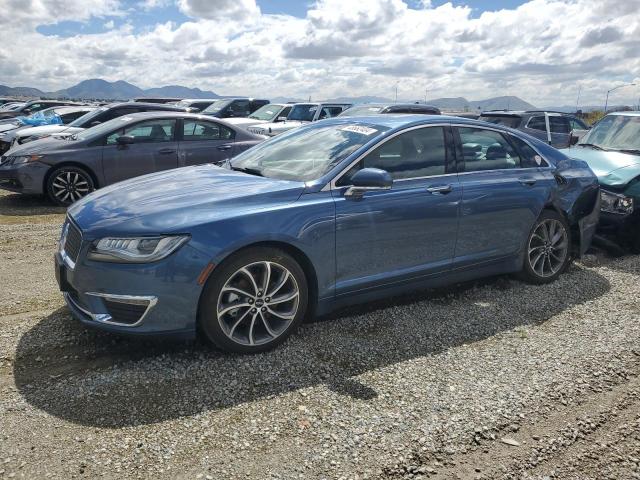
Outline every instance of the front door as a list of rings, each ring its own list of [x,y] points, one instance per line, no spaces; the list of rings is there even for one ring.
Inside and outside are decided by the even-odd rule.
[[[178,146],[175,135],[176,120],[160,118],[135,123],[108,135],[103,150],[103,171],[106,184],[110,184],[126,179],[150,173],[178,167]],[[118,145],[116,138],[122,135],[134,137],[134,143],[127,145]]]
[[[397,135],[376,148],[336,182],[334,193],[336,205],[336,295],[341,295],[404,281],[409,281],[427,275],[446,271],[450,268],[455,248],[461,190],[451,162],[453,156],[448,128],[434,126],[415,129]],[[370,167],[387,170],[395,180],[391,190],[368,191],[359,199],[344,196],[350,178],[357,170]]]
[[[195,165],[207,163],[217,163],[233,156],[234,136],[234,131],[216,122],[204,120],[183,119],[183,134],[179,144],[179,165],[184,166]]]

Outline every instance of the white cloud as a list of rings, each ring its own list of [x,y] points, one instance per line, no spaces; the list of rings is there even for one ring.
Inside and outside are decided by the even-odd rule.
[[[32,9],[22,8],[23,0],[4,0],[13,5],[0,10],[0,27],[7,37],[17,39],[10,47],[0,46],[2,84],[29,85],[50,90],[67,87],[84,78],[123,79],[144,87],[179,84],[213,90],[222,94],[326,98],[335,96],[376,95],[392,97],[398,81],[400,98],[421,99],[429,86],[429,96],[464,96],[470,99],[513,94],[540,106],[552,104],[574,104],[578,88],[582,86],[581,103],[602,103],[607,89],[632,80],[640,69],[640,15],[640,0],[532,0],[518,8],[475,15],[470,8],[449,3],[433,8],[430,2],[412,2],[413,9],[401,0],[316,0],[304,19],[262,13],[254,0],[176,0],[179,9],[192,19],[179,25],[168,21],[137,31],[129,24],[98,34],[78,34],[72,37],[46,37],[36,32],[36,26],[67,20],[87,21],[92,17],[120,15],[123,8],[116,0],[69,0],[65,2],[32,0]],[[613,101],[637,101],[640,89],[629,88],[616,91]],[[163,6],[167,0],[145,0],[147,9]]]
[[[112,20],[108,20],[110,21],[106,22],[103,24],[104,28],[108,29],[109,30],[113,29],[115,26],[115,22]]]

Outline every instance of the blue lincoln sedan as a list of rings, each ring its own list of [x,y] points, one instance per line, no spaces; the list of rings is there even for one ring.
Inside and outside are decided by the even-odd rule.
[[[497,274],[517,273],[526,281],[543,284],[557,279],[572,259],[588,249],[599,217],[598,179],[583,161],[575,160],[525,134],[496,125],[454,117],[410,115],[334,118],[297,129],[258,145],[221,166],[204,165],[151,174],[103,188],[74,204],[68,211],[56,257],[56,276],[71,313],[85,324],[120,333],[140,334],[203,335],[219,348],[235,352],[259,352],[276,346],[295,330],[305,316],[324,314],[338,307],[410,291]]]

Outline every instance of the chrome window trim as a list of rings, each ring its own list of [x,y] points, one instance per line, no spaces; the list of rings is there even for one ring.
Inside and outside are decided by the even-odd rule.
[[[514,135],[510,132],[497,128],[466,124],[452,123],[433,123],[435,124],[420,125],[401,130],[397,132],[380,142],[375,144],[365,152],[360,155],[346,167],[334,176],[332,180],[326,184],[320,191],[329,191],[341,189],[350,185],[336,186],[336,182],[350,170],[357,163],[377,148],[401,134],[421,128],[440,127],[471,128],[481,129],[493,131],[506,135]],[[464,172],[447,173],[439,175],[416,177],[394,180],[394,183],[399,182],[432,178],[439,178],[445,176],[460,175],[483,172],[511,171],[518,170],[525,170],[529,171],[536,168],[553,169],[552,165],[543,154],[542,154],[526,139],[519,137],[518,138],[526,143],[543,159],[546,165],[535,167],[520,167],[512,169],[501,169]]]

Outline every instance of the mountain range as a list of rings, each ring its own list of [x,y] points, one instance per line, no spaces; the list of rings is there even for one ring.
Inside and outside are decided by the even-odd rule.
[[[132,84],[122,80],[111,82],[101,79],[88,79],[68,88],[52,92],[45,92],[33,87],[11,87],[0,85],[0,96],[11,96],[105,100],[125,100],[137,97],[149,97],[154,96],[184,98],[226,98],[214,92],[177,85],[172,85],[156,88],[142,89]],[[519,110],[536,109],[533,105],[515,96],[502,96],[478,101],[470,101],[463,97],[430,99],[426,103],[436,106],[445,111],[464,111],[475,112],[481,110],[508,109]],[[389,98],[372,96],[345,97],[327,99],[327,101],[346,103],[387,103],[395,101]],[[281,97],[271,99],[275,102],[294,101],[305,101],[308,99],[300,99]],[[413,103],[416,99],[400,99],[397,101]]]

